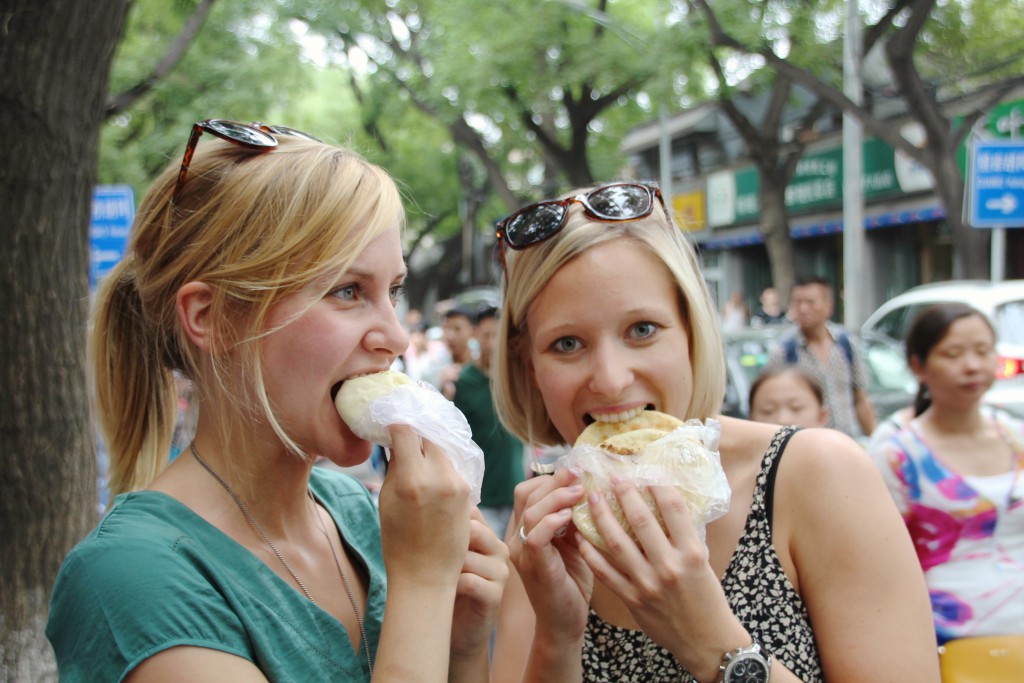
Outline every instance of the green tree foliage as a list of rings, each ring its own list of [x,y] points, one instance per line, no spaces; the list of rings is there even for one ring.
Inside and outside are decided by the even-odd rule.
[[[367,0],[218,0],[194,43],[175,69],[126,112],[112,119],[103,130],[102,182],[130,182],[140,195],[153,175],[180,152],[192,121],[209,116],[280,121],[333,140],[346,141],[391,171],[407,190],[412,243],[425,245],[452,237],[464,230],[466,207],[473,204],[478,235],[488,235],[491,221],[531,197],[563,191],[568,187],[621,176],[626,163],[618,144],[628,129],[653,116],[670,90],[691,94],[701,80],[671,75],[669,58],[685,53],[685,24],[668,31],[663,16],[672,11],[668,0],[652,3],[635,0],[538,0],[501,4],[459,0],[378,3]],[[149,73],[202,0],[138,0],[116,62],[112,92],[127,88]],[[295,36],[322,41],[304,62]]]
[[[180,155],[194,121],[213,117],[243,120],[272,119],[277,113],[288,112],[309,86],[311,69],[304,67],[296,37],[272,0],[221,0],[214,5],[203,27],[181,62],[128,110],[109,119],[102,130],[99,176],[102,183],[129,183],[140,197],[153,177],[172,159]],[[180,0],[135,0],[125,34],[118,47],[111,76],[111,94],[120,93],[147,76],[171,44],[197,4]]]
[[[487,170],[491,187],[502,197],[508,210],[540,186],[548,190],[615,176],[623,164],[617,145],[625,130],[651,115],[650,98],[643,90],[658,71],[659,14],[667,9],[665,4],[630,1],[533,0],[499,4],[457,0],[417,2],[313,2],[295,3],[296,15],[333,42],[339,50],[364,52],[370,59],[370,88],[381,88],[409,99],[422,111],[450,129],[456,142],[471,149]]]
[[[922,76],[928,82],[952,95],[972,92],[981,86],[1020,75],[1024,52],[1020,39],[1024,32],[1024,4],[1019,0],[982,1],[976,0],[960,0],[936,3],[915,45],[916,61]]]

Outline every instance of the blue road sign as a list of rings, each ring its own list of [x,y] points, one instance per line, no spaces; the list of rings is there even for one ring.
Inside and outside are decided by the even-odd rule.
[[[968,222],[975,228],[1024,227],[1024,141],[1010,140],[980,141],[974,143],[968,178]]]
[[[94,288],[98,280],[110,272],[123,256],[129,233],[135,214],[135,203],[133,188],[127,185],[105,185],[94,188],[91,213],[90,234],[90,288]]]

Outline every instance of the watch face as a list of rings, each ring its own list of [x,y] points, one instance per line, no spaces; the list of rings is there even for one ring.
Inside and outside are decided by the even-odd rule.
[[[767,683],[769,676],[768,664],[760,655],[753,653],[742,653],[734,658],[727,667],[724,678],[724,683]]]

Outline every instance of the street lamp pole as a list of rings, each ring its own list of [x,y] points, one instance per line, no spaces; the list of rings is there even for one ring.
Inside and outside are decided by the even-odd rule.
[[[860,122],[853,114],[844,111],[842,132],[843,150],[843,267],[844,325],[855,330],[866,319],[865,293],[870,290],[871,276],[866,270],[862,172],[863,168],[862,147],[863,134]],[[858,0],[847,0],[844,36],[844,51],[843,70],[844,94],[859,107],[863,101],[861,74],[862,35]]]
[[[671,139],[668,129],[668,119],[667,106],[663,97],[659,105],[659,184],[664,198],[669,207],[673,207],[673,195],[671,165]]]

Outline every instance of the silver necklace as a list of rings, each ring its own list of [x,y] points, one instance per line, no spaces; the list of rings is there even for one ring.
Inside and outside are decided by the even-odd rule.
[[[319,606],[305,585],[292,569],[276,546],[261,528],[244,502],[231,487],[199,454],[193,442],[190,446],[191,453],[197,461],[226,491],[254,529],[269,547],[309,601],[315,605]],[[328,543],[336,567],[355,615],[361,638],[370,676],[372,679],[373,665],[363,619],[346,575],[319,511],[316,510],[312,492],[307,489],[309,497],[314,506],[314,512],[324,536]]]

